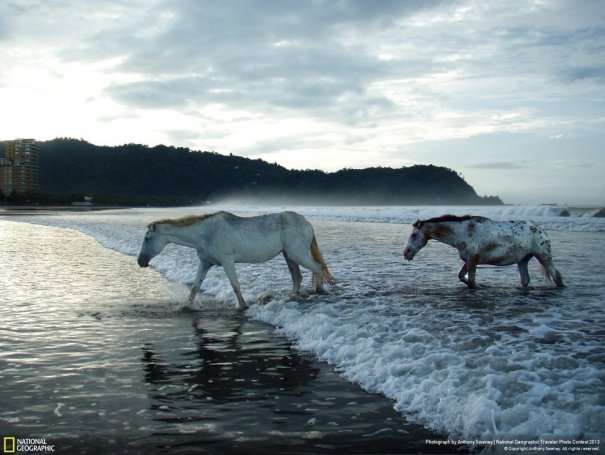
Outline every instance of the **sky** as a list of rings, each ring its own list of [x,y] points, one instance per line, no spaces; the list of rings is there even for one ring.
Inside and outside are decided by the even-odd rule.
[[[505,203],[605,204],[605,0],[560,1],[556,0],[445,1],[415,0],[107,0],[100,2],[73,0],[1,0],[0,11],[0,140],[23,138],[47,140],[57,137],[81,138],[98,145],[163,144],[263,159],[293,169],[321,169],[329,172],[344,168],[391,167],[432,164],[456,170],[481,195],[499,195]]]

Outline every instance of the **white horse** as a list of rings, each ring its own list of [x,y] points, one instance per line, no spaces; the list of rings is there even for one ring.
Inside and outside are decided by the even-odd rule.
[[[440,217],[413,223],[413,229],[403,252],[405,259],[412,260],[418,251],[425,246],[430,239],[435,239],[458,249],[459,257],[465,262],[457,277],[470,288],[476,287],[476,269],[478,264],[486,264],[502,266],[517,264],[522,287],[526,287],[530,281],[527,265],[531,257],[536,257],[542,266],[546,279],[552,279],[560,287],[564,286],[562,276],[553,264],[550,239],[546,232],[532,221],[519,221],[499,222],[477,216],[462,216],[445,215]]]
[[[322,292],[324,277],[329,284],[336,283],[328,270],[319,250],[312,226],[303,216],[293,212],[284,212],[244,218],[223,211],[212,214],[156,221],[149,224],[138,258],[138,264],[142,267],[147,267],[150,260],[161,252],[167,244],[172,243],[195,248],[200,261],[188,301],[192,303],[209,269],[215,265],[223,267],[237,296],[239,309],[247,307],[245,300],[242,296],[234,264],[239,263],[258,263],[265,262],[282,253],[287,263],[293,282],[293,294],[298,295],[302,279],[299,264],[312,271],[315,292]]]

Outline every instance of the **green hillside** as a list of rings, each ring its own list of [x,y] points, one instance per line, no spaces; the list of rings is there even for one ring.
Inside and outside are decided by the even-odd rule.
[[[94,145],[82,140],[70,139],[57,139],[40,143],[40,189],[42,193],[70,195],[76,197],[87,195],[93,196],[97,202],[135,204],[151,204],[174,205],[195,204],[232,197],[243,198],[258,198],[265,202],[290,202],[320,204],[407,205],[416,204],[501,204],[498,197],[480,197],[470,185],[453,170],[430,165],[415,166],[396,169],[390,168],[345,169],[331,173],[315,170],[289,170],[277,164],[230,155],[226,156],[211,152],[201,152],[161,145],[153,147],[135,144],[112,147]]]

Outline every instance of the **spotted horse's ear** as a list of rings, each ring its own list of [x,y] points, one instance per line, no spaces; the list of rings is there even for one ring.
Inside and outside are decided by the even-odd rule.
[[[423,222],[419,220],[417,220],[412,226],[416,228],[421,228],[423,224]]]

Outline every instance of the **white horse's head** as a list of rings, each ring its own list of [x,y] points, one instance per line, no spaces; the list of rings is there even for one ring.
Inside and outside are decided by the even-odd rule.
[[[413,229],[411,234],[408,239],[407,243],[403,251],[404,258],[407,260],[412,260],[419,250],[421,249],[428,243],[429,237],[423,229],[423,223],[420,221],[418,221],[413,224]]]
[[[144,238],[142,246],[137,259],[138,263],[140,267],[148,267],[150,260],[161,252],[169,242],[168,238],[160,232],[156,223],[151,223],[149,226]]]

